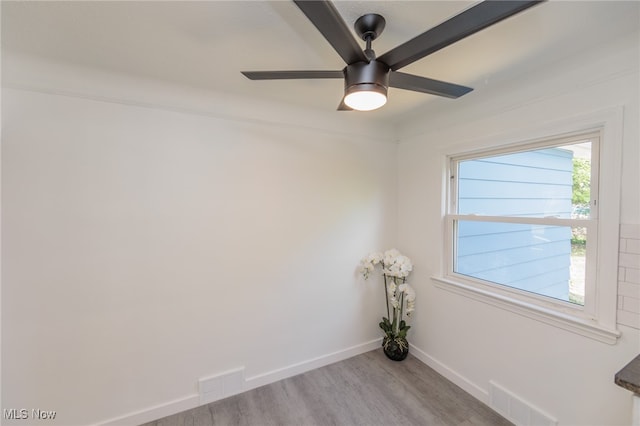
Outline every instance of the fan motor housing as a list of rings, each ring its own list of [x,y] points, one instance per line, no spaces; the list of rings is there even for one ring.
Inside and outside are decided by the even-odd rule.
[[[349,65],[344,69],[345,81],[345,89],[359,85],[366,85],[377,86],[381,88],[386,92],[389,86],[389,67],[384,63],[377,61],[372,61],[370,62],[357,62]]]

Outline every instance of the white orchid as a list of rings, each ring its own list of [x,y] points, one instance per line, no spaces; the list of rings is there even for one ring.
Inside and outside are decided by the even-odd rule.
[[[363,263],[361,263],[360,271],[364,278],[367,279],[368,279],[369,274],[374,270],[374,265],[370,263],[361,262]]]
[[[380,263],[383,259],[383,254],[378,252],[374,252],[374,253],[369,254],[368,258],[370,262],[374,264],[374,265]]]
[[[413,302],[407,302],[407,307],[405,313],[406,311],[407,316],[411,316],[411,313],[415,311],[415,303]]]
[[[383,255],[383,259],[384,263],[388,265],[394,263],[396,258],[402,255],[400,253],[397,249],[393,248],[394,249],[387,250]]]
[[[375,265],[381,262],[383,258],[383,254],[375,252],[370,254],[361,260],[360,272],[366,280],[368,278],[371,272],[375,269]]]
[[[387,317],[384,317],[381,326],[388,336],[400,337],[404,338],[409,327],[403,319],[404,313],[409,317],[415,310],[415,303],[416,295],[415,291],[406,281],[413,268],[411,260],[406,256],[401,254],[397,249],[393,248],[382,253],[378,252],[371,253],[362,259],[360,271],[366,280],[375,269],[376,265],[381,264],[385,285],[385,295],[387,303]]]
[[[395,294],[397,287],[397,286],[394,281],[390,281],[387,285],[387,292],[392,295]]]
[[[405,294],[405,299],[406,299],[408,303],[414,302],[416,298],[416,294],[414,289],[408,284],[402,284],[406,287],[402,290]]]
[[[413,266],[409,258],[403,255],[396,249],[391,249],[384,253],[383,260],[383,273],[393,277],[406,278],[412,270]]]
[[[391,304],[392,307],[393,305],[394,310],[399,308],[400,306],[399,302],[398,301],[395,296],[392,296],[389,300]]]

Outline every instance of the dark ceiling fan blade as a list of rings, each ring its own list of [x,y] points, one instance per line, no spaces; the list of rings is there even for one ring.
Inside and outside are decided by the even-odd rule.
[[[347,64],[368,60],[359,44],[355,39],[344,21],[333,4],[329,1],[303,0],[294,0],[295,3],[314,25],[337,52]]]
[[[545,0],[526,1],[488,0],[470,8],[437,26],[400,45],[379,57],[378,60],[387,64],[391,69],[395,71],[466,37],[535,5]]]
[[[345,98],[343,98],[337,109],[339,111],[353,111],[353,109],[345,104],[344,99]]]
[[[389,84],[391,87],[426,93],[455,99],[468,93],[473,90],[472,88],[427,78],[400,72],[391,72],[389,78]]]
[[[344,78],[344,74],[343,71],[302,71],[242,71],[241,73],[251,80],[267,80],[290,79],[319,79]]]

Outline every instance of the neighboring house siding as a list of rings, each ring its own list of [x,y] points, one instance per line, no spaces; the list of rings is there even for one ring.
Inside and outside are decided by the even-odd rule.
[[[571,258],[571,229],[567,227],[460,221],[458,225],[457,259],[456,272],[513,287],[535,292],[568,301]],[[460,162],[458,186],[459,213],[466,214],[537,217],[554,216],[570,219],[572,208],[572,151],[553,148],[470,161]]]

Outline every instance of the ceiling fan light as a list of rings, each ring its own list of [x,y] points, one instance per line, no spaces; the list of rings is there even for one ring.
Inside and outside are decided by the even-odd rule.
[[[345,94],[344,103],[349,107],[355,110],[362,111],[370,111],[381,107],[386,104],[387,100],[386,92],[386,88],[373,84],[359,84],[347,88]]]

